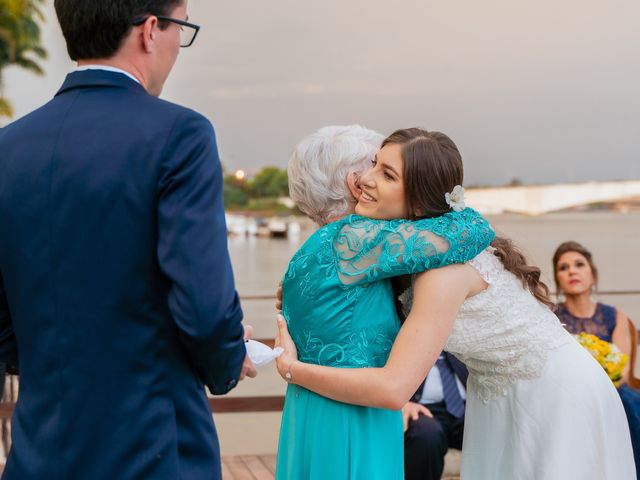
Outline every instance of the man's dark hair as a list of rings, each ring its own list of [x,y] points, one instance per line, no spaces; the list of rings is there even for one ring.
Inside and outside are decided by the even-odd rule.
[[[123,40],[131,30],[133,21],[150,14],[167,16],[177,6],[181,5],[183,0],[55,0],[54,4],[59,23],[66,41],[68,53],[72,60],[76,61],[86,59],[110,58],[117,52],[121,45]]]

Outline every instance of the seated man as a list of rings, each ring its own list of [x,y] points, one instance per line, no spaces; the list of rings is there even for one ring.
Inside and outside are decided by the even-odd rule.
[[[423,383],[408,403],[402,408],[405,431],[405,480],[440,480],[444,469],[444,458],[449,448],[461,449],[462,445],[466,392],[467,370],[463,363],[451,354],[443,352]]]

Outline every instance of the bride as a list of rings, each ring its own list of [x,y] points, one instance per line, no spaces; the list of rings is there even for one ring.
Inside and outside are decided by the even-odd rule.
[[[278,318],[279,343],[286,351],[277,361],[279,374],[289,382],[337,401],[379,408],[400,409],[412,395],[443,349],[453,353],[467,364],[469,376],[461,475],[463,479],[496,480],[532,479],[541,480],[576,478],[581,480],[634,479],[635,469],[628,427],[622,405],[613,385],[601,367],[564,329],[549,308],[548,290],[540,280],[540,270],[528,264],[508,239],[496,238],[490,247],[467,263],[424,272],[415,276],[412,290],[403,295],[404,305],[410,312],[394,343],[386,365],[378,368],[337,368],[305,363],[298,361],[296,347],[288,333],[286,322],[296,322],[291,318]],[[385,214],[396,210],[399,202],[409,218],[437,217],[451,208],[457,211],[464,208],[461,158],[453,142],[443,134],[416,129],[397,130],[384,141],[371,170],[361,177],[362,194],[356,207],[356,213],[370,218],[389,219]],[[398,187],[403,189],[405,196],[398,201]],[[360,257],[356,271],[365,270]],[[392,179],[387,173],[390,169],[397,173]],[[387,188],[394,181],[394,189]]]

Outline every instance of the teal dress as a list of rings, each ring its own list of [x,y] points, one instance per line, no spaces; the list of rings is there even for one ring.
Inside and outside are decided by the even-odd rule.
[[[489,245],[494,234],[486,220],[473,210],[467,209],[459,213],[451,212],[440,217],[411,222],[404,220],[380,221],[352,215],[318,229],[292,258],[283,280],[283,313],[302,362],[345,368],[384,367],[400,325],[394,306],[390,277],[418,272],[450,264],[468,261]],[[279,440],[276,478],[280,480],[403,479],[403,428],[401,412],[346,404],[328,399],[296,385],[288,385]]]

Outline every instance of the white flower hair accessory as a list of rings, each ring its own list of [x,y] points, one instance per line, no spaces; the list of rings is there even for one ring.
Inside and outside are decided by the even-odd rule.
[[[466,208],[464,196],[465,190],[461,185],[456,185],[453,190],[449,193],[445,193],[445,199],[447,204],[450,208],[456,212],[460,212]]]

